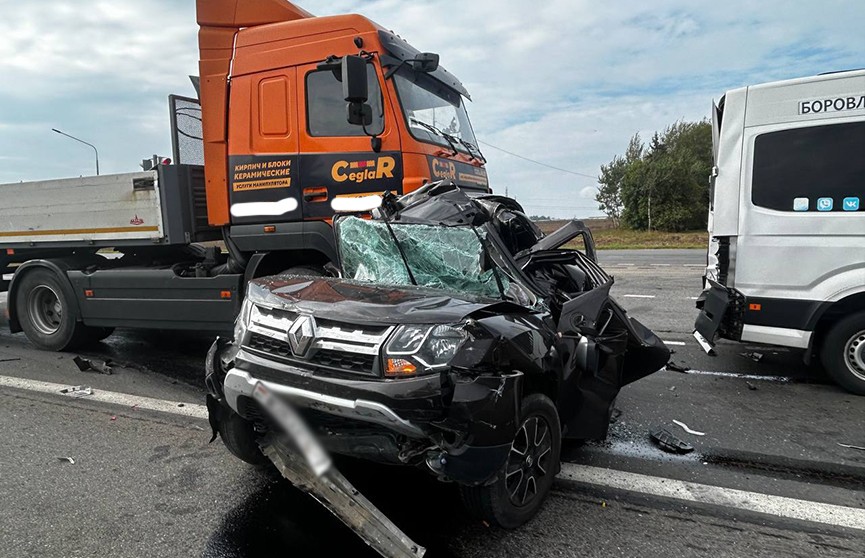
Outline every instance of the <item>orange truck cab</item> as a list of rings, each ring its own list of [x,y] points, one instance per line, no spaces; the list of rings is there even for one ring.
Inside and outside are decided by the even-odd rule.
[[[450,179],[464,186],[488,188],[487,174],[464,104],[470,95],[459,81],[438,64],[438,55],[418,51],[401,38],[359,14],[317,17],[283,0],[197,0],[200,35],[200,80],[208,220],[212,226],[231,226],[231,237],[241,251],[276,249],[318,251],[325,221],[333,216],[335,199],[388,191],[400,194],[409,192],[432,180]],[[331,259],[329,254],[320,254],[319,260]]]
[[[360,15],[316,17],[284,0],[197,0],[200,59],[197,99],[171,96],[173,160],[146,159],[140,172],[3,185],[0,261],[2,291],[8,291],[10,331],[23,331],[35,345],[51,350],[65,350],[108,336],[117,327],[230,332],[250,279],[284,272],[314,274],[338,259],[331,220],[340,205],[360,205],[353,197],[390,192],[403,195],[433,181],[448,179],[462,186],[488,189],[487,173],[464,105],[469,96],[462,84],[438,64],[438,55],[419,51],[397,36]],[[31,215],[33,207],[50,209]]]

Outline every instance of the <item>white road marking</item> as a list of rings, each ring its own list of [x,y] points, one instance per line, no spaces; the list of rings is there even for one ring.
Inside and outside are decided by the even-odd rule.
[[[793,378],[781,376],[773,376],[755,375],[738,373],[715,371],[706,371],[689,369],[684,373],[689,374],[736,378],[741,379],[762,381],[771,382],[786,383],[792,381]]]
[[[625,293],[624,298],[641,298],[654,299],[656,295],[646,295],[630,294],[626,294]]]
[[[699,297],[689,297],[690,300],[698,300]]]
[[[755,512],[781,517],[861,530],[865,530],[865,509],[848,507],[676,480],[602,468],[563,463],[559,478],[586,484],[623,490],[684,501],[702,503]],[[207,418],[206,406],[184,402],[182,408],[176,402],[98,389],[86,399],[130,407],[159,411],[192,418]],[[67,385],[6,376],[0,376],[0,385],[61,396],[60,390],[65,389]]]
[[[842,527],[865,530],[865,509],[830,504],[696,483],[601,468],[563,463],[560,478],[596,486],[612,488],[684,501],[715,505],[766,514],[778,517],[812,522]]]
[[[673,341],[663,340],[663,343],[667,345],[682,346],[686,346],[686,343],[681,341]]]
[[[683,267],[691,267],[700,268],[707,267],[703,264],[683,264]]]
[[[649,265],[652,267],[670,267],[673,265],[671,264],[653,263]]]
[[[43,393],[48,393],[71,398],[108,403],[131,408],[135,406],[140,409],[150,410],[170,413],[186,417],[206,419],[208,415],[206,406],[187,402],[170,401],[135,395],[110,391],[94,388],[92,395],[83,397],[59,393],[63,389],[73,387],[69,384],[60,384],[7,376],[0,376],[0,386],[10,387]]]

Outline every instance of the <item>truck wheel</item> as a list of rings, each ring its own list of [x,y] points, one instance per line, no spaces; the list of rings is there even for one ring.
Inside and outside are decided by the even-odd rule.
[[[236,457],[249,464],[258,466],[266,464],[268,461],[258,446],[256,433],[253,424],[233,411],[226,411],[224,418],[217,427],[221,438],[228,451]]]
[[[523,399],[521,407],[522,423],[512,443],[507,462],[497,478],[491,485],[473,487],[460,487],[463,501],[469,511],[475,516],[503,528],[512,529],[519,527],[534,517],[551,489],[554,479],[560,468],[561,429],[556,407],[549,398],[541,394],[532,394]]]
[[[46,269],[37,269],[26,273],[22,279],[16,294],[15,304],[20,324],[27,338],[35,345],[41,348],[54,351],[61,351],[75,348],[89,340],[89,328],[79,321],[73,302],[67,298],[62,288],[60,280],[54,273]]]
[[[865,395],[865,313],[858,313],[844,318],[831,328],[825,338],[821,351],[821,360],[826,370],[833,380],[846,390],[859,395]]]
[[[281,274],[302,276],[323,277],[327,275],[323,267],[311,265],[306,266],[294,266],[283,271]]]

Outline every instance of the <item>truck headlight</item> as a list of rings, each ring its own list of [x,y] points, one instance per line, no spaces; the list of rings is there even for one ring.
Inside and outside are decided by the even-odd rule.
[[[399,327],[384,347],[385,376],[391,377],[412,376],[432,372],[447,365],[468,337],[461,327],[450,325],[404,325]]]

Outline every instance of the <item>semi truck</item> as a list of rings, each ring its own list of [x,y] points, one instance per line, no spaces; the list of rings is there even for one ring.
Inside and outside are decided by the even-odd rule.
[[[701,311],[695,323],[697,340],[709,350],[718,336],[727,340],[789,347],[802,350],[806,361],[818,356],[828,374],[848,391],[865,395],[865,206],[865,75],[865,69],[820,75],[741,88],[727,92],[713,108],[714,164],[711,180],[709,219],[710,244],[703,292],[697,303]]]
[[[141,172],[0,185],[0,260],[11,332],[23,331],[34,344],[48,350],[70,350],[82,344],[107,337],[115,327],[231,331],[249,280],[289,270],[315,275],[337,258],[331,224],[334,211],[359,196],[389,192],[399,195],[414,191],[428,182],[447,179],[463,187],[489,189],[485,164],[465,109],[469,94],[460,81],[441,66],[437,54],[421,52],[392,32],[358,14],[317,17],[285,0],[197,0],[200,75],[193,78],[198,98],[170,96],[172,159],[146,161]]]

